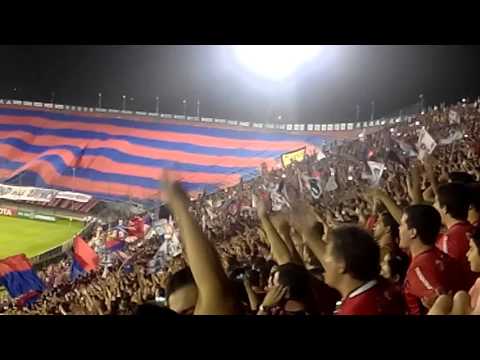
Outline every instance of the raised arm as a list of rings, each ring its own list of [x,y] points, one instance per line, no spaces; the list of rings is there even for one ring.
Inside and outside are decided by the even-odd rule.
[[[307,204],[299,204],[291,211],[291,224],[300,235],[305,243],[314,255],[320,262],[325,267],[324,259],[326,248],[326,241],[328,237],[328,226],[317,214],[311,206]],[[322,220],[322,223],[318,222]],[[323,229],[321,228],[323,223]]]
[[[382,190],[377,188],[370,191],[370,195],[376,198],[384,204],[384,205],[395,220],[399,223],[401,222],[402,212],[400,208],[386,192]]]
[[[188,262],[198,289],[198,298],[194,314],[236,314],[238,308],[230,282],[225,273],[218,255],[212,244],[209,242],[188,210],[189,206],[189,199],[178,183],[171,184],[168,182],[166,191],[169,205],[179,226],[181,237]]]
[[[292,257],[288,248],[273,225],[268,215],[266,205],[264,201],[257,199],[257,210],[258,216],[260,220],[262,228],[266,234],[266,238],[270,245],[273,256],[278,265],[282,265],[287,263],[292,262]]]
[[[435,202],[435,194],[432,187],[430,185],[423,193],[422,195],[425,202],[432,204]]]
[[[269,217],[271,221],[277,232],[289,251],[291,261],[300,265],[304,265],[302,258],[299,253],[290,234],[291,228],[289,222],[289,218],[288,214],[282,213],[277,213]]]
[[[259,300],[257,295],[253,290],[249,279],[247,274],[245,274],[245,276],[243,280],[243,282],[249,301],[250,308],[251,310],[256,312],[258,310],[259,304]]]
[[[426,174],[429,181],[430,181],[432,190],[436,196],[438,192],[438,189],[439,185],[438,180],[435,174],[434,168],[433,161],[434,158],[430,155],[426,155],[424,161],[424,165]]]
[[[407,176],[407,182],[408,192],[412,202],[415,206],[417,204],[422,204],[423,200],[421,189],[421,184],[420,171],[419,164],[415,163],[410,172]]]

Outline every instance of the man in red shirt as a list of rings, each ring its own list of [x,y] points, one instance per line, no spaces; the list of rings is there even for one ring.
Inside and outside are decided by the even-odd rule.
[[[380,250],[378,245],[369,233],[355,226],[345,226],[329,231],[329,240],[321,260],[325,270],[324,280],[327,285],[338,290],[342,297],[342,301],[338,305],[335,313],[339,315],[398,315],[404,313],[403,299],[400,293],[392,286],[380,277]]]
[[[434,206],[440,214],[442,219],[442,223],[447,227],[447,232],[438,238],[436,245],[439,249],[460,262],[468,279],[468,287],[472,286],[478,276],[471,272],[469,264],[466,255],[469,249],[469,239],[466,235],[473,232],[473,226],[467,221],[470,203],[470,191],[466,184],[453,182],[439,186]]]
[[[439,295],[453,291],[465,290],[469,288],[465,281],[465,274],[458,262],[435,247],[435,243],[441,226],[441,216],[433,207],[426,205],[414,205],[406,208],[402,216],[399,230],[400,234],[400,247],[409,251],[412,258],[404,283],[404,295],[408,314],[419,315],[426,314],[428,309]]]

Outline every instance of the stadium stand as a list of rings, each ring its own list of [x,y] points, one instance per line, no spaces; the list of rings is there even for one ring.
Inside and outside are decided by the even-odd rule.
[[[160,219],[147,209],[135,215],[112,206],[90,222],[88,231],[75,238],[71,251],[59,261],[36,269],[45,286],[43,291],[28,290],[21,296],[3,301],[3,312],[10,314],[132,314],[143,312],[149,306],[167,307],[178,314],[234,314],[289,315],[329,314],[347,315],[438,314],[480,314],[478,274],[480,270],[477,200],[480,175],[479,149],[480,121],[479,102],[470,102],[432,107],[427,110],[350,129],[341,143],[326,135],[330,131],[340,134],[341,125],[321,133],[320,139],[307,132],[261,132],[257,149],[251,142],[235,154],[235,148],[212,143],[220,151],[210,160],[230,165],[255,153],[259,160],[248,165],[256,171],[238,170],[240,177],[213,182],[194,199],[185,192],[198,190],[188,184],[204,184],[205,179],[183,178],[173,183],[164,177],[162,191],[171,213]],[[231,145],[244,143],[253,132],[204,126],[170,124],[154,124],[157,132],[173,130],[211,139],[229,139]],[[68,188],[97,195],[97,185],[105,197],[119,199],[157,196],[152,189],[136,195],[128,185],[108,192],[103,181],[90,188]],[[22,184],[36,185],[40,170],[26,161],[33,176],[22,179]],[[0,278],[15,277],[15,271],[0,261]],[[70,148],[59,157],[74,162],[77,149]],[[104,118],[100,123],[113,131],[112,119]],[[19,132],[37,131],[27,126],[38,128],[33,121]],[[49,134],[36,132],[35,136],[63,136],[69,133]],[[42,119],[42,125],[63,120]],[[83,122],[84,118],[70,117],[68,121]],[[84,150],[80,155],[84,162],[89,155]],[[139,132],[134,139],[114,140],[138,142]],[[190,142],[188,150],[201,145]],[[59,166],[54,158],[43,158]],[[17,146],[20,142],[10,142],[8,146]],[[10,133],[16,129],[6,127]]]

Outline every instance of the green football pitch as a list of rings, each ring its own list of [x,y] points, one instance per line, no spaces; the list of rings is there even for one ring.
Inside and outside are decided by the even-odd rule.
[[[50,222],[3,216],[0,216],[0,259],[22,253],[26,254],[27,257],[33,257],[41,254],[65,242],[82,229],[83,225],[82,222],[59,219],[55,222]]]

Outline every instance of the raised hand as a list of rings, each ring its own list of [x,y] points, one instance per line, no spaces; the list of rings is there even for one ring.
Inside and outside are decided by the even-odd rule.
[[[268,215],[269,209],[265,201],[255,194],[251,195],[254,197],[254,201],[256,204],[257,213],[259,218],[261,218]]]
[[[438,297],[428,313],[428,315],[480,315],[480,313],[476,311],[472,308],[470,304],[471,300],[469,295],[466,291],[461,291],[456,293],[454,297],[450,294],[446,295],[442,295]]]
[[[388,196],[388,194],[383,190],[379,188],[371,188],[366,191],[366,194],[372,198],[377,200],[381,200],[384,196]]]
[[[406,178],[407,182],[407,190],[410,197],[414,205],[415,204],[420,204],[422,201],[422,197],[420,188],[421,186],[421,177],[420,164],[416,161],[410,171]]]
[[[312,206],[304,202],[300,202],[295,204],[290,213],[290,224],[299,234],[303,234],[308,231],[312,230],[321,219]]]
[[[438,180],[436,177],[435,173],[435,169],[436,159],[432,156],[428,154],[427,154],[424,159],[424,167],[428,178],[431,183],[432,188],[435,194],[435,196],[438,192]]]
[[[163,191],[164,197],[167,203],[175,209],[178,205],[184,205],[188,206],[190,203],[190,198],[182,188],[179,181],[174,181],[172,175],[165,171],[162,178],[163,182]]]
[[[178,224],[184,251],[190,267],[199,293],[195,313],[198,314],[232,314],[237,312],[237,301],[235,297],[230,283],[225,273],[216,250],[201,230],[201,228],[189,211],[189,198],[186,193],[182,190],[178,182],[172,183],[167,174],[164,176],[165,188],[165,193],[168,201],[168,205],[171,209]]]
[[[59,309],[62,315],[67,315],[67,313],[64,309],[61,303],[59,306]]]
[[[402,211],[399,207],[391,198],[386,192],[378,188],[374,188],[376,189],[371,189],[366,192],[375,199],[383,203],[389,212],[394,218],[400,224],[402,215]]]
[[[441,174],[439,178],[438,177],[439,182],[444,183],[444,182],[448,182],[449,178],[449,174],[448,173],[447,168],[446,166],[442,166],[441,170]]]
[[[279,285],[271,288],[267,293],[263,301],[261,306],[266,308],[270,308],[278,304],[283,298],[287,292],[288,288],[283,286]]]
[[[433,173],[434,170],[437,163],[437,162],[436,158],[429,154],[426,154],[423,160],[423,163],[426,171],[430,173]]]

